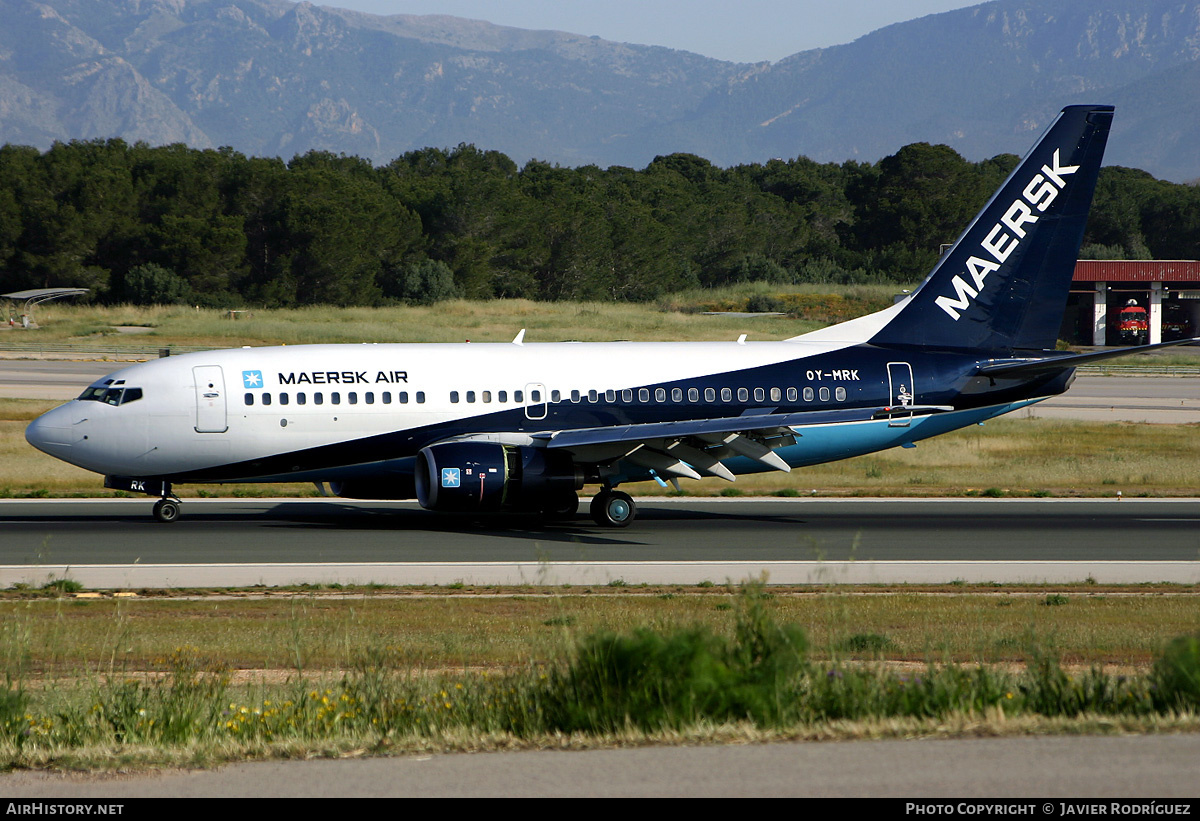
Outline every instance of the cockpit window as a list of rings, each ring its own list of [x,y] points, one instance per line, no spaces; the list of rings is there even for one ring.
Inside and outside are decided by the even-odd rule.
[[[82,401],[99,401],[111,405],[116,406],[139,400],[143,395],[143,390],[139,388],[125,388],[101,386],[94,386],[87,389],[77,398]]]
[[[107,388],[103,386],[97,387],[89,387],[85,389],[78,399],[82,401],[102,401]]]

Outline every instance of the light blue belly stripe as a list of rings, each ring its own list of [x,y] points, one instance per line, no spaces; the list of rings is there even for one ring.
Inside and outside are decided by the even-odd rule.
[[[934,414],[913,419],[908,427],[891,426],[887,420],[801,428],[795,445],[775,450],[792,467],[808,466],[884,450],[936,436],[981,422],[1031,405],[1043,400],[1039,398],[1004,405]],[[772,469],[754,460],[739,456],[723,462],[735,474],[764,472]]]

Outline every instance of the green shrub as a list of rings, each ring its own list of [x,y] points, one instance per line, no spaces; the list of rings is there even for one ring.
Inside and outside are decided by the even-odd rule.
[[[794,718],[799,702],[795,686],[806,663],[807,639],[798,627],[777,625],[766,611],[760,591],[743,591],[733,640],[717,635],[707,626],[683,627],[664,633],[641,627],[626,635],[600,631],[581,640],[564,670],[550,674],[540,700],[547,727],[563,732],[617,732],[629,725],[650,731],[687,726],[701,720],[722,721],[750,720],[762,726],[779,726]]]
[[[1156,661],[1150,677],[1154,704],[1161,710],[1183,710],[1194,711],[1200,708],[1200,635],[1189,635],[1175,638],[1168,644],[1160,658]]]
[[[193,292],[187,281],[168,268],[152,263],[146,263],[134,267],[127,271],[121,281],[115,285],[114,289],[119,300],[140,305],[151,305],[186,304],[193,298]]]
[[[399,279],[399,297],[410,304],[421,305],[430,305],[457,297],[458,293],[451,268],[441,260],[423,259],[405,267]]]
[[[874,633],[864,634],[860,633],[849,636],[841,645],[842,649],[851,652],[862,653],[867,652],[878,653],[890,647],[893,643],[888,637]]]
[[[55,591],[62,593],[76,593],[82,591],[83,587],[82,583],[76,580],[63,578],[65,579],[55,579],[48,582],[41,588],[44,590]]]

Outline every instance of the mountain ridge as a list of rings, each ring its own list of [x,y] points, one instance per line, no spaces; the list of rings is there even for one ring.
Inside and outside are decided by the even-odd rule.
[[[1096,0],[1082,7],[1071,0],[999,0],[890,25],[846,44],[796,53],[774,63],[731,63],[659,46],[624,44],[567,32],[522,30],[448,16],[376,15],[285,0],[56,0],[0,0],[0,140],[45,148],[55,140],[111,137],[205,147],[227,145],[249,154],[286,156],[317,150],[360,155],[380,164],[415,148],[473,143],[523,162],[531,158],[568,165],[643,166],[658,155],[689,151],[722,166],[804,155],[820,162],[873,161],[913,142],[945,143],[970,159],[1023,151],[1064,104],[1109,101],[1119,105],[1108,162],[1139,167],[1170,180],[1200,177],[1200,156],[1191,137],[1200,100],[1195,92],[1200,53],[1200,0]]]

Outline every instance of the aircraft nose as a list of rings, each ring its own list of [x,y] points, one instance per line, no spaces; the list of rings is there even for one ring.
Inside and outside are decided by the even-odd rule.
[[[28,443],[39,450],[54,456],[60,456],[64,451],[69,450],[72,444],[72,426],[70,416],[65,405],[51,410],[35,419],[26,429],[25,436]]]

